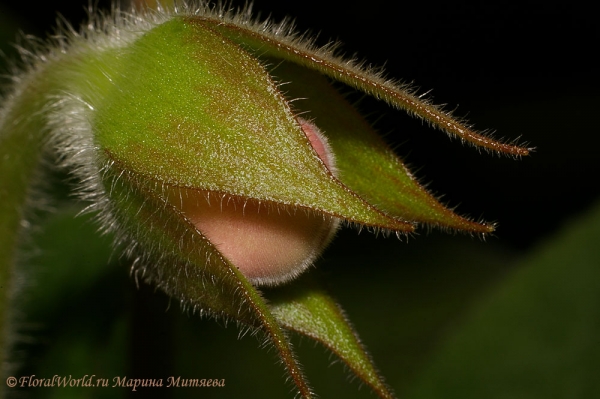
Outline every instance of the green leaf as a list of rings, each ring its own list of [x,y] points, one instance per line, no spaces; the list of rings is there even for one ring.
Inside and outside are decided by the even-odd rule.
[[[19,367],[10,371],[12,375],[50,378],[55,375],[75,379],[93,375],[98,378],[128,374],[129,335],[126,309],[132,295],[131,284],[124,272],[126,265],[114,260],[110,262],[113,251],[110,237],[99,237],[89,215],[76,218],[80,210],[69,205],[50,215],[38,217],[38,228],[24,251],[31,256],[29,265],[19,272],[25,281],[15,301],[17,311],[16,324],[19,337],[13,350]],[[127,391],[84,387],[55,387],[17,388],[20,395],[41,398],[114,398],[125,397]]]
[[[531,253],[505,281],[484,301],[475,308],[463,326],[449,339],[422,374],[408,398],[412,399],[439,398],[562,398],[569,397],[586,398],[599,397],[600,387],[597,376],[600,371],[600,345],[598,339],[600,332],[600,291],[598,287],[600,276],[600,204],[596,206]]]
[[[274,315],[284,327],[307,336],[319,342],[336,354],[363,381],[367,384],[382,398],[394,398],[393,394],[385,384],[375,368],[373,363],[339,306],[326,294],[317,288],[315,284],[307,279],[303,279],[289,286],[284,290],[278,290],[270,297],[270,306]]]

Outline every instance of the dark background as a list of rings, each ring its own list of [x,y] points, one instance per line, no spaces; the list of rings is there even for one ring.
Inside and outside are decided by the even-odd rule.
[[[516,267],[513,260],[527,253],[597,201],[600,192],[598,150],[600,132],[597,123],[600,98],[596,54],[600,37],[596,12],[569,1],[558,6],[540,2],[522,2],[512,5],[490,3],[475,5],[443,2],[337,1],[256,1],[253,8],[277,21],[286,16],[295,16],[299,30],[317,32],[323,45],[330,39],[343,41],[346,53],[385,67],[389,76],[413,83],[423,92],[430,90],[435,103],[445,104],[459,116],[466,116],[477,128],[495,130],[497,137],[518,138],[537,149],[531,156],[521,160],[481,153],[373,99],[363,98],[359,106],[430,189],[463,214],[499,223],[496,235],[485,242],[467,237],[449,237],[436,232],[409,239],[409,245],[344,230],[318,266],[335,297],[342,303],[392,388],[401,393],[445,335],[459,324],[462,316],[486,288],[498,283]],[[144,376],[166,372],[173,363],[174,341],[182,334],[197,343],[194,358],[206,359],[206,370],[220,375],[246,363],[227,380],[232,384],[259,388],[266,397],[279,397],[282,370],[273,364],[274,355],[259,355],[254,341],[235,342],[236,328],[225,329],[210,321],[197,322],[193,317],[181,317],[175,307],[165,314],[168,300],[148,289],[136,290],[126,274],[126,263],[96,285],[98,292],[111,291],[112,310],[122,308],[114,298],[117,292],[135,310],[130,369]],[[81,1],[51,1],[33,5],[26,2],[1,3],[0,12],[12,15],[0,29],[16,28],[39,37],[51,33],[57,11],[75,24],[86,17]],[[319,392],[335,392],[346,382],[339,368],[327,369],[328,357],[305,339],[299,345],[309,376]],[[183,333],[173,332],[172,326],[186,325]],[[82,318],[72,317],[64,325],[74,325]],[[262,397],[256,391],[246,397]],[[268,395],[266,385],[275,390]],[[2,43],[9,56],[12,51]]]

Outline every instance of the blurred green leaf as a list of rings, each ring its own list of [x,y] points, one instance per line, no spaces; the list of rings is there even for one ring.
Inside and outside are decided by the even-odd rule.
[[[515,273],[502,283],[493,294],[475,308],[465,324],[441,349],[421,376],[408,398],[412,399],[441,398],[594,398],[600,396],[600,308],[600,244],[600,203],[577,221],[565,226],[564,230],[532,252],[522,263]]]
[[[22,290],[18,298],[17,321],[18,338],[13,357],[17,362],[16,377],[35,375],[39,378],[51,378],[55,375],[75,379],[93,375],[102,378],[111,378],[116,375],[125,375],[129,365],[127,356],[129,324],[125,310],[131,301],[131,286],[122,272],[124,265],[112,259],[111,237],[99,237],[95,227],[89,220],[89,216],[75,218],[79,209],[68,207],[45,217],[38,217],[40,224],[25,252],[30,254],[30,264],[20,275]],[[22,394],[25,389],[32,398],[122,398],[125,390],[55,387],[14,389],[16,394]]]

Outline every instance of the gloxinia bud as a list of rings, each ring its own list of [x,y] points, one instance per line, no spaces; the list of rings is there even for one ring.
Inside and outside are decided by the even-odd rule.
[[[223,300],[218,292],[235,292],[242,277],[254,284],[276,285],[293,279],[314,262],[333,236],[340,221],[375,231],[409,233],[418,222],[486,234],[493,228],[458,216],[440,204],[421,187],[363,119],[318,72],[331,73],[360,88],[370,81],[378,91],[382,83],[376,74],[361,79],[355,66],[336,62],[334,58],[278,36],[258,32],[249,24],[226,15],[216,16],[205,8],[197,14],[148,14],[108,28],[108,39],[90,34],[87,40],[102,46],[91,47],[84,36],[73,38],[72,49],[54,55],[47,69],[39,73],[53,94],[48,120],[63,163],[81,178],[83,196],[94,201],[90,209],[97,209],[106,229],[115,231],[127,252],[136,258],[134,270],[170,294],[212,311],[238,316],[243,298]],[[272,72],[265,67],[272,57],[281,57]],[[425,103],[418,109],[428,113],[440,112]],[[204,289],[185,276],[195,272]],[[387,92],[408,95],[399,88],[386,86]],[[213,281],[211,289],[203,282]],[[285,82],[285,93],[278,82]]]
[[[91,21],[81,34],[65,33],[47,53],[23,52],[28,68],[13,79],[14,85],[0,106],[0,285],[9,293],[25,206],[40,157],[45,153],[42,143],[49,143],[62,166],[80,180],[79,197],[90,202],[89,211],[97,211],[104,230],[113,232],[133,262],[132,273],[202,314],[230,318],[250,328],[262,329],[269,337],[303,398],[312,396],[281,326],[296,330],[324,343],[341,357],[353,371],[385,398],[391,397],[340,310],[325,295],[309,290],[269,306],[254,285],[277,285],[295,278],[316,260],[342,222],[377,232],[407,234],[420,223],[486,235],[494,227],[458,216],[438,202],[413,177],[398,158],[322,75],[363,91],[418,116],[454,136],[481,147],[518,156],[529,153],[524,147],[498,142],[471,129],[406,88],[356,64],[336,57],[329,47],[318,49],[289,32],[289,25],[258,24],[247,17],[247,10],[238,16],[199,2],[191,6],[179,1],[173,11],[121,13]],[[0,351],[5,340],[6,301],[0,301]]]
[[[159,197],[164,195],[226,259],[254,283],[269,284],[284,282],[297,275],[312,263],[332,236],[340,218],[362,224],[402,231],[412,231],[412,225],[387,215],[366,202],[335,177],[335,161],[326,139],[314,124],[296,117],[271,76],[258,60],[244,50],[193,20],[174,19],[154,28],[129,45],[116,67],[103,67],[107,92],[119,92],[118,96],[107,95],[93,102],[95,137],[115,174],[125,171],[137,181],[155,181],[160,190],[150,189]]]
[[[339,225],[338,219],[306,209],[298,209],[231,195],[188,189],[179,189],[170,201],[181,208],[186,216],[203,235],[234,265],[253,283],[259,285],[276,285],[294,278],[311,265],[333,236]],[[335,175],[335,161],[327,140],[315,125],[301,118],[297,119],[312,148],[327,168]]]

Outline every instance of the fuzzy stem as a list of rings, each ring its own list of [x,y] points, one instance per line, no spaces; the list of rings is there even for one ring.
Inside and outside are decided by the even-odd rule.
[[[52,116],[61,96],[84,92],[87,85],[86,69],[94,64],[95,58],[88,54],[84,57],[83,52],[74,57],[65,54],[59,51],[54,51],[34,60],[29,70],[18,75],[13,79],[13,83],[0,103],[0,296],[0,372],[3,376],[10,369],[9,352],[15,333],[14,321],[11,312],[18,285],[20,255],[19,251],[21,242],[26,235],[29,224],[27,218],[39,200],[35,194],[36,183],[42,181],[44,154],[52,153],[57,144],[52,136]],[[98,94],[102,87],[96,87]]]
[[[49,89],[47,81],[43,79],[44,67],[40,70],[22,77],[17,90],[3,100],[0,109],[0,174],[2,181],[0,189],[0,352],[1,368],[0,372],[3,376],[8,370],[8,349],[12,336],[10,307],[16,284],[16,265],[18,261],[18,246],[28,225],[26,217],[30,204],[29,194],[36,177],[44,149],[45,138],[47,131],[42,111],[47,100],[45,94]]]

